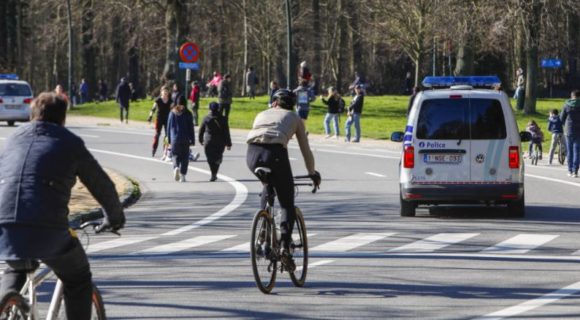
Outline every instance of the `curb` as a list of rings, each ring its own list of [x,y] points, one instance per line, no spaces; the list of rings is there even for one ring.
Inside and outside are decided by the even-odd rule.
[[[125,189],[120,196],[120,201],[123,208],[126,208],[137,202],[141,196],[141,192],[139,184],[137,181],[126,176],[122,176],[130,182],[129,184],[130,186]],[[95,220],[100,219],[104,217],[101,208],[97,207],[92,209],[74,213],[69,213],[69,222],[76,223],[83,223],[87,221]]]

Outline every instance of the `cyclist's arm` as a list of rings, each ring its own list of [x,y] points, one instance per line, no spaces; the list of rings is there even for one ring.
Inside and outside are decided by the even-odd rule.
[[[315,163],[313,155],[309,145],[308,139],[306,134],[305,127],[302,121],[297,121],[297,130],[296,135],[299,145],[302,154],[304,159],[306,168],[309,174],[311,175],[315,174]]]

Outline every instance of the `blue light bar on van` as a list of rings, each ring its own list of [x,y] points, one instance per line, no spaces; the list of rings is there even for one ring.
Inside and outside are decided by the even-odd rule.
[[[9,80],[19,80],[19,78],[17,74],[0,74],[0,79]]]
[[[435,87],[447,87],[459,85],[467,85],[475,87],[493,87],[501,85],[500,79],[496,76],[429,76],[424,79],[422,83],[424,87],[430,88]]]

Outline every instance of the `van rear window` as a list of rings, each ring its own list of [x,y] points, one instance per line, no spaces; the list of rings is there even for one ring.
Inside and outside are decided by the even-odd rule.
[[[32,95],[32,93],[28,85],[17,83],[0,83],[0,96],[25,96],[27,97]]]
[[[417,139],[446,140],[472,139],[476,140],[489,139],[506,139],[506,128],[502,109],[500,101],[493,99],[433,99],[424,101],[421,107],[417,127]]]

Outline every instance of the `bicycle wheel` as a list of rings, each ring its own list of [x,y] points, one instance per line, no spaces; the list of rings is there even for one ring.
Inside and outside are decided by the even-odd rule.
[[[0,320],[26,320],[28,317],[29,309],[28,305],[23,297],[19,293],[15,292],[9,292],[4,295],[0,301]]]
[[[92,304],[91,305],[91,320],[107,320],[106,316],[103,300],[101,295],[97,287],[93,283],[93,289],[91,299]],[[66,315],[66,310],[64,301],[64,297],[63,297],[60,304],[60,308],[58,314],[58,319],[63,320],[69,319]]]
[[[271,258],[274,256],[273,251],[272,240],[273,228],[272,221],[269,216],[268,212],[264,210],[260,210],[255,216],[252,225],[250,246],[252,269],[257,287],[264,293],[270,293],[275,284],[277,267],[277,260]]]
[[[308,265],[308,244],[306,227],[302,213],[300,209],[296,207],[296,219],[293,234],[292,252],[294,261],[296,265],[296,270],[292,273],[290,273],[290,277],[294,285],[298,287],[303,287],[305,283]]]
[[[562,137],[560,137],[558,144],[558,160],[561,165],[564,165],[566,157],[566,148],[564,144],[564,141]]]

